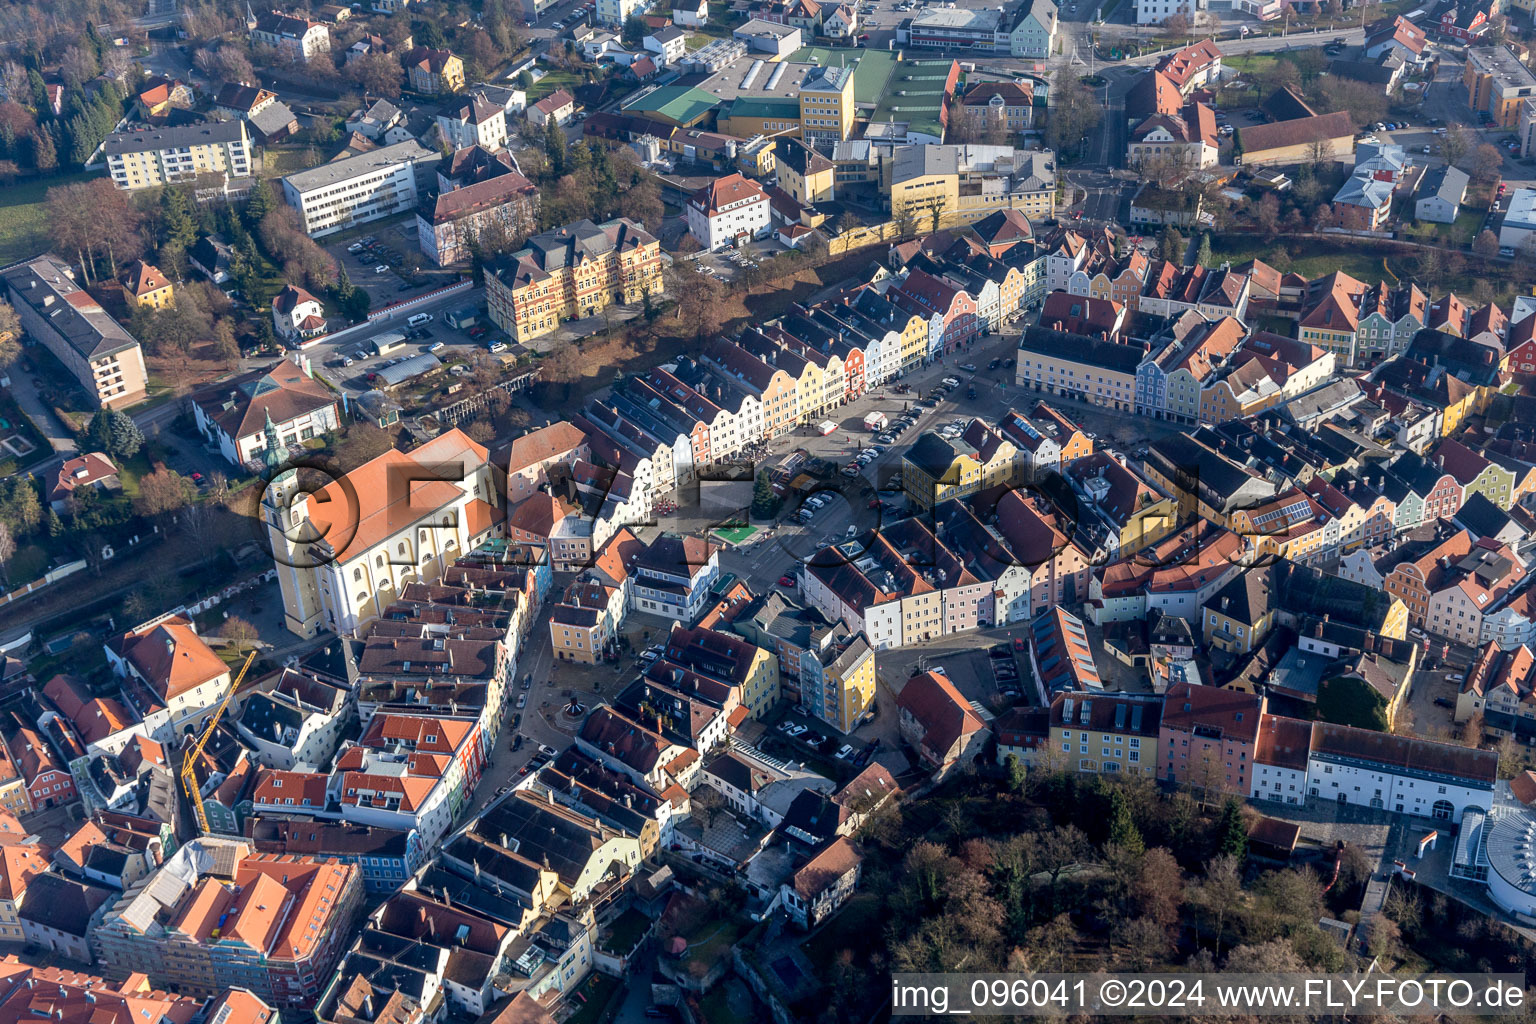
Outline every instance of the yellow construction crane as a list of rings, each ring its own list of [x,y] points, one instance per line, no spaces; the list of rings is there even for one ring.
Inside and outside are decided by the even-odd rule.
[[[208,834],[209,828],[206,813],[194,769],[195,762],[200,756],[235,692],[239,687],[256,654],[254,649],[247,657],[240,671],[231,683],[226,693],[195,742],[186,749],[180,775],[183,786],[193,807],[200,834]]]

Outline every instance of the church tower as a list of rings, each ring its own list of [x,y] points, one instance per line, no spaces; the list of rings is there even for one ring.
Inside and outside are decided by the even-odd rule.
[[[268,483],[261,500],[261,511],[275,565],[284,605],[287,629],[299,635],[312,638],[321,628],[322,612],[317,580],[323,565],[317,565],[318,551],[305,538],[308,531],[307,497],[299,492],[298,473],[292,468],[283,468],[287,457],[269,412],[265,426],[266,444],[262,452]]]

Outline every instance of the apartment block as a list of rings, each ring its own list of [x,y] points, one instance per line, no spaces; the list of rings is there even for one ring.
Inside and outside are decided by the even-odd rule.
[[[191,840],[168,858],[157,871],[133,884],[107,911],[94,935],[98,962],[109,977],[123,977],[140,972],[156,983],[190,995],[214,995],[234,984],[283,1009],[312,1008],[348,939],[363,896],[361,874],[356,867],[305,857],[256,853],[247,842],[203,837]]]
[[[1536,96],[1536,75],[1509,46],[1469,47],[1466,52],[1466,62],[1462,79],[1469,105],[1476,111],[1487,114],[1494,124],[1507,128],[1517,128],[1524,103]]]
[[[302,228],[313,237],[320,237],[353,226],[415,209],[421,191],[431,187],[432,177],[442,156],[412,139],[326,164],[281,178],[284,199],[299,212]]]
[[[662,289],[662,262],[659,242],[634,221],[619,217],[599,225],[585,219],[530,238],[526,248],[496,263],[486,274],[487,306],[491,320],[521,343],[551,333],[565,320],[593,316],[612,304],[641,302],[647,294],[659,295]]]
[[[140,344],[77,283],[69,263],[54,254],[46,254],[0,271],[5,283],[5,295],[19,316],[23,329],[61,362],[100,406],[121,408],[145,397],[147,373]]]
[[[196,179],[201,175],[222,175],[225,182],[251,176],[251,144],[245,120],[236,119],[222,122],[116,132],[103,141],[102,149],[113,184],[121,190],[131,191]]]

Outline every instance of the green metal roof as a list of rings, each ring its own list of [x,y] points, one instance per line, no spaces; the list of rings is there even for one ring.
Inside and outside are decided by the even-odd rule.
[[[716,105],[718,98],[700,89],[687,86],[667,86],[655,90],[631,104],[626,104],[622,109],[627,113],[651,113],[683,126],[690,126],[702,120]]]
[[[740,97],[731,102],[727,116],[740,117],[798,119],[800,113],[799,100],[770,97]]]
[[[944,84],[952,65],[950,60],[907,60],[895,65],[871,121],[895,120],[908,122],[913,130],[932,135],[942,135],[942,127],[939,119],[944,97]]]
[[[854,71],[854,97],[856,103],[873,104],[877,102],[896,63],[896,55],[890,51],[856,48],[805,47],[794,53],[789,60],[800,63],[816,63],[824,67],[851,66]]]

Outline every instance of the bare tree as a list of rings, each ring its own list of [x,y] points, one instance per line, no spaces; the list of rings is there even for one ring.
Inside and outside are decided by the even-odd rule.
[[[244,653],[259,638],[259,634],[255,626],[245,619],[231,614],[224,621],[219,630],[220,637],[231,642],[239,653]]]
[[[10,101],[21,103],[21,97],[30,97],[31,93],[29,78],[26,68],[15,61],[6,61],[0,68],[0,89]]]
[[[162,468],[141,477],[139,494],[134,501],[135,508],[140,515],[159,518],[171,515],[186,506],[195,496],[196,490],[191,481],[170,468]]]
[[[1447,164],[1455,166],[1459,164],[1462,159],[1469,151],[1473,143],[1473,139],[1465,126],[1459,123],[1453,123],[1448,128],[1441,141],[1441,149]]]
[[[1243,892],[1241,872],[1238,859],[1230,855],[1221,855],[1212,859],[1207,865],[1205,877],[1196,889],[1198,900],[1215,919],[1215,953],[1219,958],[1223,939],[1225,919],[1229,912],[1239,907]]]
[[[1131,888],[1131,894],[1141,917],[1164,929],[1171,927],[1178,919],[1184,892],[1183,874],[1177,862],[1168,850],[1160,847],[1148,851],[1142,858],[1139,874]]]
[[[0,369],[10,365],[20,356],[20,338],[21,330],[19,318],[14,309],[8,302],[0,299]]]
[[[1467,170],[1472,183],[1481,187],[1488,187],[1497,183],[1500,178],[1504,159],[1503,155],[1497,147],[1487,142],[1476,146],[1469,156]]]
[[[1272,192],[1267,192],[1254,207],[1254,216],[1255,222],[1266,239],[1272,239],[1275,235],[1280,220],[1280,205],[1278,197]]]
[[[10,529],[9,525],[0,520],[0,577],[4,578],[9,582],[8,564],[17,552],[17,546]]]
[[[102,67],[103,73],[113,80],[121,84],[126,82],[134,67],[134,62],[125,47],[111,47],[104,52],[102,58]]]

